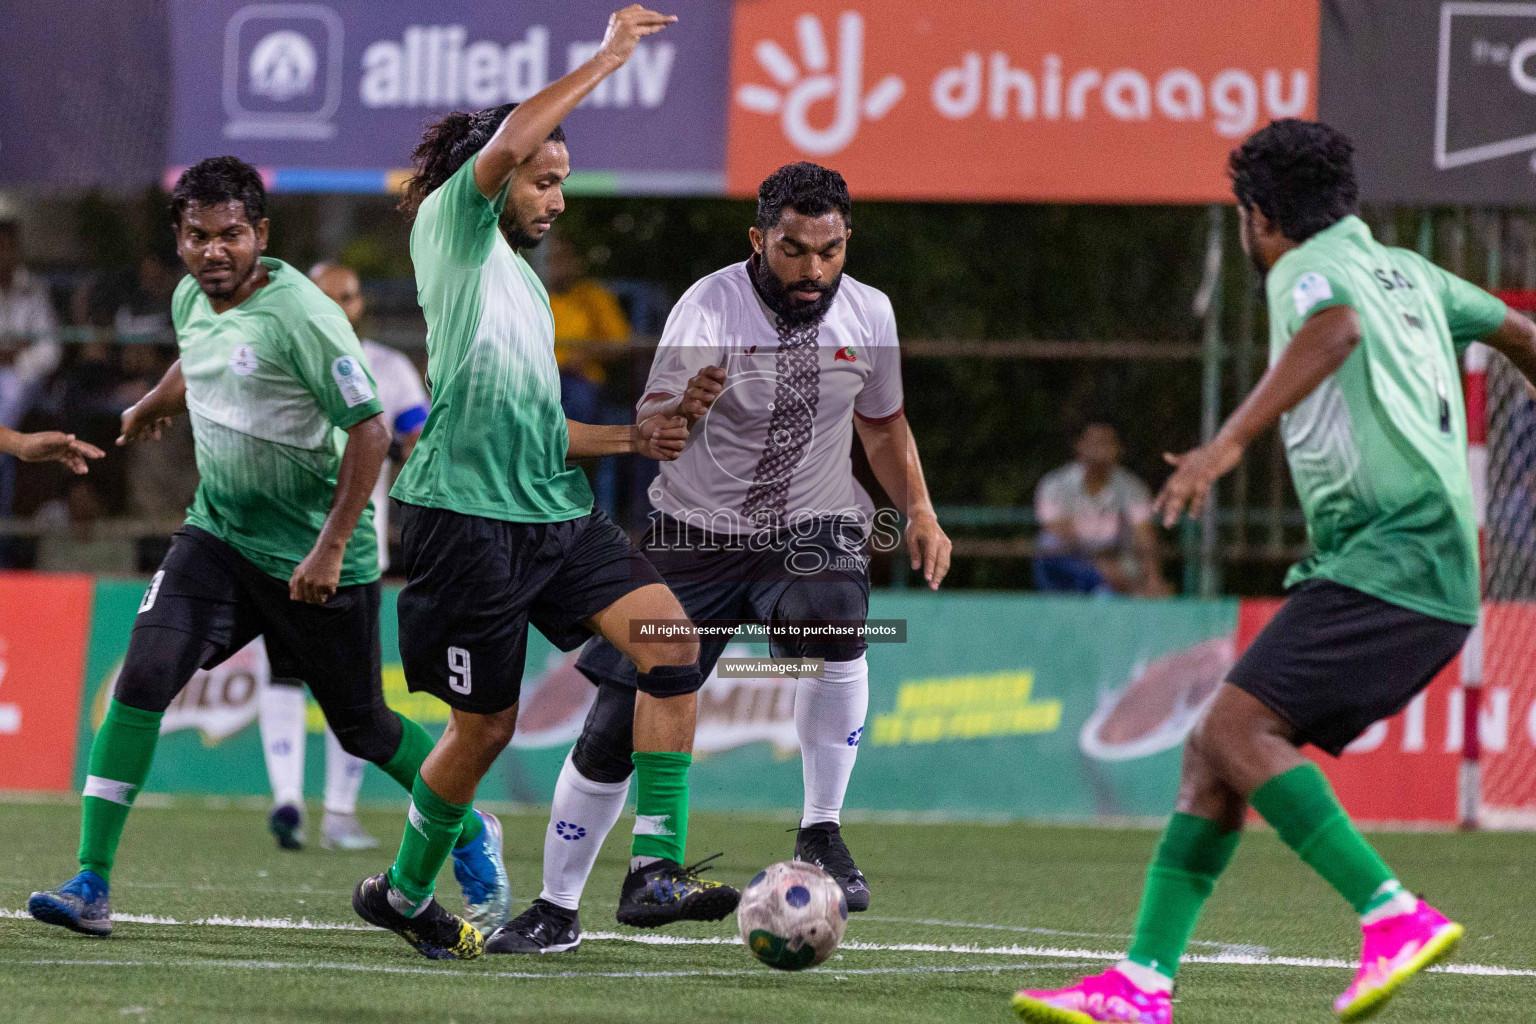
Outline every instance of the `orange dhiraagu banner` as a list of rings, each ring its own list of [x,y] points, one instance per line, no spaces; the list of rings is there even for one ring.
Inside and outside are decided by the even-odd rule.
[[[1336,759],[1309,747],[1304,751],[1323,768],[1348,813],[1357,820],[1372,822],[1428,822],[1451,823],[1458,819],[1457,776],[1461,748],[1463,695],[1459,682],[1459,661],[1453,660],[1402,712],[1369,728]],[[1245,650],[1282,604],[1279,599],[1244,600],[1240,604],[1236,645],[1239,652]]]
[[[85,645],[90,621],[94,584],[89,576],[0,573],[0,789],[62,791],[73,787],[73,764]]]
[[[781,164],[812,159],[844,173],[856,198],[1078,202],[1205,202],[1231,199],[1224,168],[1228,152],[1240,139],[1275,117],[1316,115],[1319,0],[1252,0],[1242,3],[1117,0],[1001,3],[991,0],[753,0],[737,3],[733,31],[726,184],[732,194],[753,195],[762,179]]]

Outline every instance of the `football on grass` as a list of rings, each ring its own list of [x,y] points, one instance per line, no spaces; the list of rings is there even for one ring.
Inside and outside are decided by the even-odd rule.
[[[737,912],[739,932],[748,950],[762,963],[779,970],[796,971],[819,965],[831,955],[844,935],[848,914],[846,899],[840,886],[827,872],[812,864],[795,861],[772,864],[753,878],[744,890]]]

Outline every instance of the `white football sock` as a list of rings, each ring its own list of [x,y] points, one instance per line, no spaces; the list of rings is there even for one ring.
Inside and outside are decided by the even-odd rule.
[[[553,798],[550,820],[547,828],[543,861],[543,887],[540,898],[568,910],[577,910],[582,893],[602,845],[623,811],[630,784],[630,779],[617,783],[596,782],[579,773],[568,755],[558,779]]]
[[[844,662],[825,662],[824,679],[801,678],[796,687],[795,718],[802,756],[804,799],[801,827],[820,822],[840,823],[840,813],[855,761],[868,706],[869,695],[867,659],[862,654],[857,660]]]
[[[1153,968],[1128,960],[1121,960],[1114,968],[1145,993],[1170,993],[1173,988],[1173,979]]]
[[[326,777],[324,799],[325,812],[341,815],[355,815],[357,800],[367,762],[345,751],[331,729],[327,727],[325,731],[326,743]]]
[[[303,686],[269,683],[261,692],[258,708],[259,727],[268,774],[276,806],[292,805],[302,808],[305,752],[306,695]]]

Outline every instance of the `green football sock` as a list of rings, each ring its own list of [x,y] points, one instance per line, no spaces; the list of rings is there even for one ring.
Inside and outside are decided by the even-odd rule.
[[[449,803],[434,792],[419,774],[412,788],[412,803],[408,813],[408,826],[405,830],[397,857],[388,874],[391,885],[418,906],[432,896],[437,876],[460,833],[468,806]]]
[[[1210,897],[1216,880],[1230,862],[1241,837],[1241,831],[1223,831],[1215,821],[1179,812],[1171,817],[1148,873],[1128,959],[1173,978],[1205,901]]]
[[[435,745],[430,735],[416,722],[394,711],[403,726],[400,743],[394,755],[380,767],[408,792],[412,792],[422,764]],[[477,839],[484,830],[483,820],[471,809],[464,815],[462,832],[455,846],[462,847]]]
[[[636,752],[632,754],[638,785],[632,855],[638,857],[656,857],[682,863],[685,851],[688,820],[688,789],[687,776],[692,759],[691,754],[678,752]]]
[[[82,801],[82,824],[78,856],[81,869],[94,872],[105,881],[109,881],[117,847],[134,799],[150,771],[163,713],[145,711],[122,704],[114,699],[110,701],[104,720],[92,743]]]
[[[1320,769],[1309,761],[1272,778],[1256,789],[1251,798],[1252,807],[1276,830],[1282,840],[1333,887],[1360,914],[1368,913],[1376,904],[1391,899],[1397,890],[1393,872],[1352,824]]]

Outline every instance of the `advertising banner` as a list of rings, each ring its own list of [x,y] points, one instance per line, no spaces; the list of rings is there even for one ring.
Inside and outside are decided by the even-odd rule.
[[[776,166],[807,158],[843,171],[857,197],[892,199],[1075,202],[1202,202],[1230,200],[1225,158],[1235,142],[1275,117],[1316,115],[1319,0],[1256,0],[1247,4],[1183,3],[1106,0],[1096,3],[998,3],[982,0],[759,0],[737,5],[732,44],[727,182],[732,194],[750,195]]]
[[[871,707],[848,800],[851,808],[964,816],[1089,817],[1166,814],[1177,787],[1179,745],[1190,723],[1231,664],[1237,602],[1079,600],[1005,595],[875,595],[871,617],[908,621],[908,643],[871,645]],[[794,715],[795,679],[720,679],[716,674],[701,693],[693,791],[697,806],[715,809],[785,809],[799,805],[801,783]],[[211,672],[200,672],[166,715],[148,791],[258,795],[268,792],[256,722],[256,700],[267,674],[259,651],[247,650]],[[573,667],[574,657],[557,651],[532,632],[518,735],[481,787],[484,798],[545,802],[596,691]],[[83,782],[85,751],[101,720],[143,592],[142,584],[98,584],[80,725],[75,784]],[[448,708],[431,696],[408,694],[399,661],[393,588],[385,593],[382,623],[386,696],[393,707],[440,733]],[[305,771],[311,794],[323,785],[323,722],[312,704]],[[401,792],[380,772],[368,771],[363,799],[398,799]],[[765,654],[744,643],[727,654]]]
[[[527,98],[587,59],[599,48],[613,0],[573,0],[552,4],[444,0],[427,6],[394,0],[330,0],[324,3],[248,3],[241,0],[170,0],[174,78],[170,161],[174,170],[208,156],[230,152],[266,170],[276,188],[304,191],[381,191],[398,181],[425,126],[451,110],[473,110]],[[643,41],[628,64],[599,87],[565,123],[577,176],[571,186],[595,191],[719,193],[723,160],[726,66],[731,5],[710,0],[675,0],[668,8],[680,22],[654,38]]]
[[[0,573],[0,789],[55,791],[71,787],[74,753],[73,730],[78,714],[80,695],[79,680],[90,617],[92,579],[86,576],[66,575],[39,577],[29,573]]]
[[[1536,182],[1536,3],[1414,0],[1326,0],[1321,25],[1321,117],[1353,136],[1364,199],[1372,203],[1529,205]]]

